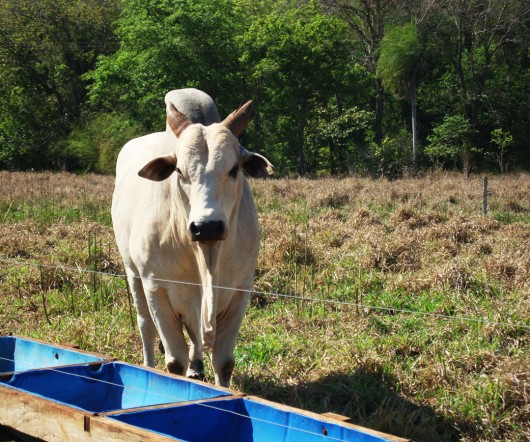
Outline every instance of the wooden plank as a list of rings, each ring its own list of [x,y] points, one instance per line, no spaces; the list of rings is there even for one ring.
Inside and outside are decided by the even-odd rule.
[[[112,420],[101,416],[88,416],[88,431],[83,432],[83,439],[72,438],[67,440],[83,441],[122,442],[139,442],[143,441],[148,442],[163,442],[174,441],[175,439],[161,435],[130,425],[117,421]],[[83,429],[87,429],[87,421],[85,420]]]
[[[80,410],[6,387],[0,386],[0,425],[12,428],[22,433],[51,442],[61,442],[72,440],[79,442],[111,441],[124,442],[165,442],[174,440],[139,428],[98,416],[94,416]]]
[[[336,420],[340,422],[344,422],[346,423],[351,422],[351,418],[346,416],[341,415],[331,412],[325,412],[327,413],[322,413],[321,415],[328,418]]]

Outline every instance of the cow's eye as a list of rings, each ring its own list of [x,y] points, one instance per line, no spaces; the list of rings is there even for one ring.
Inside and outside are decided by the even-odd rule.
[[[178,175],[179,181],[182,183],[187,183],[188,181],[187,177],[184,176],[181,169],[177,167],[176,170],[176,171]]]
[[[230,170],[229,174],[232,178],[236,178],[238,174],[239,170],[239,166],[237,164]]]

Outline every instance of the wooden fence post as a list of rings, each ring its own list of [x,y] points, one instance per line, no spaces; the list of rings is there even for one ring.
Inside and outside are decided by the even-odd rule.
[[[483,176],[482,183],[483,181],[483,199],[482,212],[483,216],[486,216],[488,211],[487,192],[488,183],[488,179],[487,176]]]

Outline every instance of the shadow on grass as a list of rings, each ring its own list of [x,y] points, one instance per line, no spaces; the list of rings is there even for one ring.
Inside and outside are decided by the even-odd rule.
[[[431,407],[417,405],[397,394],[397,382],[380,367],[362,367],[353,372],[332,374],[314,381],[304,382],[295,386],[285,383],[266,373],[263,377],[243,375],[234,376],[234,381],[241,392],[317,413],[333,412],[352,418],[352,423],[393,435],[411,439],[418,442],[455,441],[460,439],[461,433],[452,423],[437,415]]]

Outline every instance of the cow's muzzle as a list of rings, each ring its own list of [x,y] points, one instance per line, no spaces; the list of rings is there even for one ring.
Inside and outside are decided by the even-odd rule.
[[[202,222],[191,222],[189,226],[189,231],[191,235],[192,241],[197,241],[201,242],[206,241],[218,241],[226,239],[226,229],[224,221],[204,221]]]

